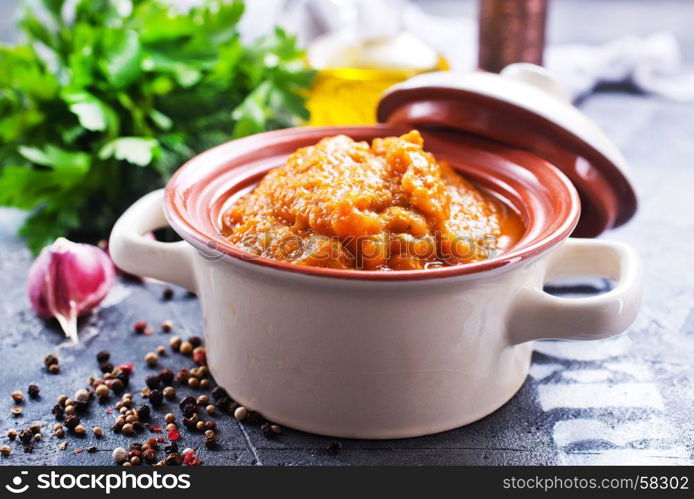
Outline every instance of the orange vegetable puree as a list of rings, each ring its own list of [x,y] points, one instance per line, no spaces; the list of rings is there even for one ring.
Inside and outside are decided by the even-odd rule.
[[[524,229],[519,216],[507,206],[476,188],[444,162],[438,162],[433,155],[423,150],[423,140],[419,132],[411,131],[403,136],[374,139],[371,145],[343,136],[327,137],[315,145],[300,149],[290,156],[285,165],[270,171],[251,192],[237,199],[223,217],[224,232],[232,244],[253,254],[295,264],[343,269],[368,270],[412,270],[454,265],[486,259],[509,246],[519,239]]]

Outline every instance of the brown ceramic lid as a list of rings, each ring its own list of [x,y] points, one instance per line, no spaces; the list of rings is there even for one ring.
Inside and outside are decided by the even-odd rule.
[[[523,63],[510,65],[500,74],[480,72],[461,73],[451,72],[437,72],[420,75],[395,86],[385,93],[378,107],[379,122],[429,129],[455,130],[482,136],[529,151],[561,169],[573,182],[581,196],[582,214],[574,236],[593,237],[608,229],[624,224],[634,215],[637,204],[635,191],[627,175],[626,161],[618,149],[594,122],[572,105],[568,95],[541,67]]]

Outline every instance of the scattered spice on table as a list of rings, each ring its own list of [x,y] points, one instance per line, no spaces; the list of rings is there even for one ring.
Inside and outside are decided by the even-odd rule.
[[[180,439],[180,434],[177,429],[178,428],[170,428],[172,429],[168,430],[167,437],[170,441],[176,441]]]
[[[122,447],[116,447],[112,452],[112,456],[114,461],[119,464],[124,462],[127,459],[128,451]]]
[[[59,359],[56,354],[51,353],[53,354],[48,354],[44,359],[44,364],[47,368],[51,366],[51,365],[55,365],[59,364]]]
[[[21,430],[18,435],[20,442],[24,444],[29,444],[33,438],[33,434],[29,428],[28,428]]]
[[[202,461],[197,455],[195,451],[191,449],[187,449],[183,454],[184,458],[184,463],[189,466],[194,466],[201,465]]]
[[[148,396],[150,402],[154,407],[158,407],[162,404],[163,400],[163,394],[161,390],[157,389],[155,389],[150,392]]]
[[[107,361],[103,361],[105,362],[100,363],[100,371],[104,374],[112,372],[114,368],[113,364]]]
[[[74,415],[69,415],[64,419],[63,424],[70,430],[74,430],[80,423],[80,419],[78,416]]]
[[[204,347],[197,346],[193,351],[193,359],[196,364],[201,365],[206,365],[207,360],[206,359],[206,351]]]
[[[90,432],[98,439],[106,433],[101,426],[85,426],[80,417],[93,403],[108,404],[114,394],[121,396],[112,407],[107,407],[104,412],[115,418],[111,431],[130,437],[149,431],[155,434],[162,432],[162,427],[156,423],[156,418],[163,415],[154,413],[163,403],[164,398],[172,401],[177,397],[175,384],[206,392],[195,396],[185,395],[178,403],[182,416],[182,424],[193,433],[201,434],[202,443],[208,450],[218,446],[217,423],[208,417],[227,414],[246,424],[258,425],[263,435],[272,439],[282,431],[280,427],[266,420],[258,413],[236,403],[223,387],[215,387],[208,393],[210,382],[205,349],[199,336],[192,336],[185,340],[175,335],[169,342],[173,351],[192,357],[195,367],[181,368],[177,373],[166,367],[145,377],[145,386],[139,393],[148,403],[135,404],[133,393],[126,392],[135,368],[132,363],[112,364],[112,354],[106,350],[99,351],[95,356],[101,375],[89,377],[87,386],[76,390],[72,397],[62,394],[56,398],[56,402],[51,411],[57,421],[53,426],[53,437],[62,439],[70,435],[74,438],[83,437]],[[155,465],[201,465],[202,461],[195,451],[189,448],[179,454],[177,442],[184,438],[176,423],[178,416],[168,411],[163,417],[166,428],[166,440],[162,437],[149,437],[145,443],[132,442],[128,450],[118,446],[112,453],[115,462],[124,466],[137,466],[145,463]],[[36,423],[19,431],[12,429],[6,433],[10,441],[18,440],[26,452],[32,452],[35,444],[43,441],[40,424]],[[27,403],[22,392],[17,390],[11,394],[15,405],[10,410],[17,416],[22,414],[22,405]],[[161,355],[166,355],[166,348],[159,347],[156,352],[150,352],[145,356],[144,363],[154,368]],[[44,357],[44,364],[48,370],[55,366],[59,371],[59,358],[53,353]],[[26,391],[31,399],[39,397],[39,387],[33,383]],[[78,454],[86,450],[89,455],[99,450],[94,446],[80,447],[71,452]],[[145,321],[139,321],[133,328],[142,331],[150,329]],[[158,456],[159,444],[165,444],[165,456]],[[57,445],[60,450],[66,450],[68,442],[64,441]],[[171,329],[173,324],[164,322],[161,329]]]
[[[102,401],[110,396],[110,390],[108,386],[104,383],[97,385],[95,389],[95,393]]]
[[[239,421],[243,421],[248,415],[248,411],[245,407],[241,406],[239,406],[234,412],[234,417]]]
[[[179,352],[184,355],[190,355],[192,352],[194,348],[193,344],[189,341],[182,341],[182,342],[179,347]]]
[[[218,443],[218,437],[214,432],[213,430],[206,430],[205,433],[204,440],[204,444],[206,448],[211,449],[209,448],[214,448]]]
[[[145,359],[145,362],[148,366],[153,367],[157,365],[159,359],[157,354],[153,352],[148,352],[145,356],[144,361]]]
[[[262,424],[260,428],[262,433],[266,438],[271,439],[275,438],[278,435],[282,433],[281,426],[267,422]]]
[[[133,372],[134,368],[133,364],[131,363],[121,363],[123,364],[119,364],[116,368],[116,370],[121,372],[123,373],[127,373],[129,374]]]
[[[39,387],[35,384],[30,384],[28,387],[27,392],[30,398],[35,399],[39,398],[40,391]]]
[[[159,377],[163,383],[170,384],[174,379],[174,372],[169,369],[166,368],[159,371]]]
[[[161,383],[161,376],[158,374],[154,375],[150,375],[146,377],[145,382],[148,388],[153,389],[151,390],[156,389],[160,387]]]
[[[337,455],[342,449],[342,443],[336,440],[332,440],[327,443],[326,448],[329,454],[333,455]]]
[[[182,343],[182,339],[178,336],[174,336],[170,338],[169,343],[170,347],[175,351],[179,351]]]

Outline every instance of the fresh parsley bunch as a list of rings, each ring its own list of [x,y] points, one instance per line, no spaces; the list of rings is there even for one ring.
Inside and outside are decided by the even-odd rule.
[[[34,252],[63,234],[86,240],[106,237],[117,216],[139,196],[163,184],[172,171],[193,154],[232,138],[295,124],[296,120],[308,118],[303,99],[313,75],[306,67],[294,38],[279,30],[250,44],[243,44],[236,29],[244,7],[241,1],[207,0],[184,12],[160,0],[27,0],[19,22],[27,42],[16,46],[0,45],[0,204],[32,211],[20,232]]]

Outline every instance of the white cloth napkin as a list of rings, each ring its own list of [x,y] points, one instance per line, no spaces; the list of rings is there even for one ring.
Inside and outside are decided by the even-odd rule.
[[[661,32],[644,37],[628,36],[599,45],[571,44],[550,45],[545,51],[545,66],[570,92],[574,98],[588,95],[600,82],[619,83],[630,83],[642,91],[680,101],[694,101],[694,72],[684,71],[678,42],[671,33]],[[339,29],[352,20],[346,0],[255,0],[247,3],[247,12],[242,22],[242,32],[246,38],[253,38],[269,30],[276,23],[297,34],[301,43],[306,44],[315,37],[328,31]],[[408,2],[403,2],[402,17],[404,27],[418,36],[444,55],[454,70],[472,70],[477,66],[477,19],[463,16],[439,16],[428,13],[418,6]]]
[[[681,56],[677,40],[671,33],[661,32],[645,37],[627,36],[602,45],[591,46],[575,44],[550,46],[545,52],[545,63],[550,72],[568,88],[575,97],[587,94],[600,82],[618,83],[629,82],[642,91],[662,96],[677,101],[694,101],[694,73],[683,71]]]

